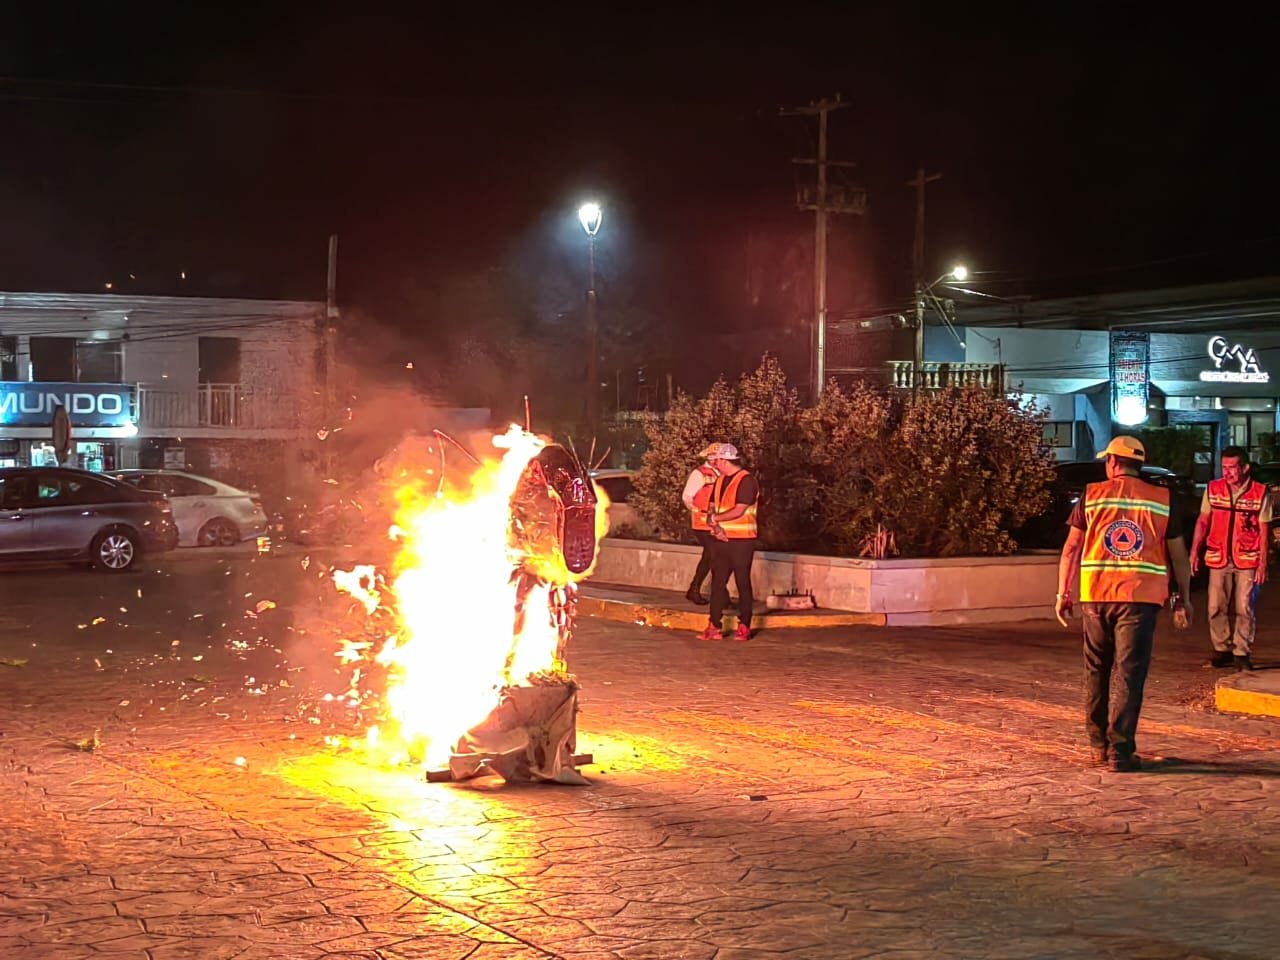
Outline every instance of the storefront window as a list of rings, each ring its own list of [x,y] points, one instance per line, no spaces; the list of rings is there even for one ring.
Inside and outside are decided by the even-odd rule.
[[[1066,448],[1074,446],[1073,433],[1073,424],[1070,420],[1063,422],[1046,422],[1043,426],[1042,436],[1044,445],[1051,448]]]
[[[118,383],[122,381],[123,363],[123,343],[118,340],[87,340],[78,342],[76,346],[77,380],[86,383]]]
[[[76,380],[76,339],[67,337],[39,337],[33,336],[30,340],[32,380],[42,382],[71,382]]]
[[[0,336],[0,381],[18,381],[17,356],[17,338],[13,336]]]

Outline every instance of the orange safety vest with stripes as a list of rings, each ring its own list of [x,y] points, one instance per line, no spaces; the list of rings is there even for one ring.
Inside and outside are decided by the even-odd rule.
[[[712,484],[719,475],[717,471],[709,465],[703,464],[696,469],[703,475],[704,484],[693,497],[694,508],[691,512],[691,526],[693,530],[709,531],[708,512],[711,505],[711,498]]]
[[[1262,543],[1259,517],[1268,491],[1266,486],[1257,481],[1250,481],[1238,497],[1232,498],[1230,485],[1222,478],[1208,483],[1207,494],[1211,510],[1209,530],[1206,536],[1205,565],[1217,569],[1225,568],[1229,562],[1239,569],[1253,569],[1259,565]]]
[[[1080,576],[1080,602],[1119,602],[1164,604],[1169,595],[1166,535],[1170,513],[1170,493],[1136,477],[1122,476],[1086,486],[1084,494],[1085,531]]]
[[[711,499],[713,512],[723,512],[739,505],[736,498],[737,492],[742,482],[750,474],[745,470],[740,470],[731,476],[721,475],[714,481]],[[729,539],[752,539],[757,537],[757,504],[752,502],[741,516],[733,520],[717,522]]]

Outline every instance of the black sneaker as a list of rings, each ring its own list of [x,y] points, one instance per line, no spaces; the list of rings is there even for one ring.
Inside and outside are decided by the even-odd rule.
[[[703,595],[699,591],[696,586],[691,586],[686,594],[686,598],[692,603],[696,605],[705,605],[709,604],[709,600]]]
[[[1235,669],[1240,672],[1252,672],[1255,668],[1251,661],[1250,655],[1237,655],[1233,657]]]
[[[1141,759],[1136,755],[1132,755],[1128,757],[1115,757],[1111,758],[1108,765],[1111,772],[1122,773],[1139,771],[1141,768]]]
[[[1215,668],[1223,668],[1232,666],[1235,659],[1230,651],[1215,651],[1213,655],[1209,660],[1205,662],[1205,666]]]

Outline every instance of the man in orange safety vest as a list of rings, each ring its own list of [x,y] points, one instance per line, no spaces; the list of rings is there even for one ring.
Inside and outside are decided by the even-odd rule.
[[[1200,550],[1204,547],[1203,565],[1209,568],[1208,624],[1214,654],[1207,664],[1214,667],[1236,666],[1237,670],[1252,671],[1251,650],[1256,627],[1256,590],[1266,581],[1272,505],[1268,487],[1251,478],[1247,452],[1239,446],[1228,446],[1221,452],[1222,476],[1207,484],[1192,543],[1192,568],[1195,573],[1201,566]]]

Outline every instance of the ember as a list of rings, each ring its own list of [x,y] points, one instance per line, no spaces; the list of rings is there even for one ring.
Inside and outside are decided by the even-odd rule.
[[[338,655],[345,661],[373,659],[386,668],[385,724],[369,731],[369,745],[394,743],[436,772],[447,768],[455,779],[492,771],[506,778],[585,783],[573,768],[577,685],[567,671],[563,653],[571,635],[577,583],[591,572],[598,538],[607,529],[606,503],[599,501],[582,465],[570,453],[514,426],[493,439],[494,456],[460,470],[422,462],[410,478],[400,469],[399,506],[392,535],[400,545],[389,587],[371,566],[333,573],[337,588],[357,598],[371,618],[387,618],[388,634],[375,653],[360,642],[348,641]]]

